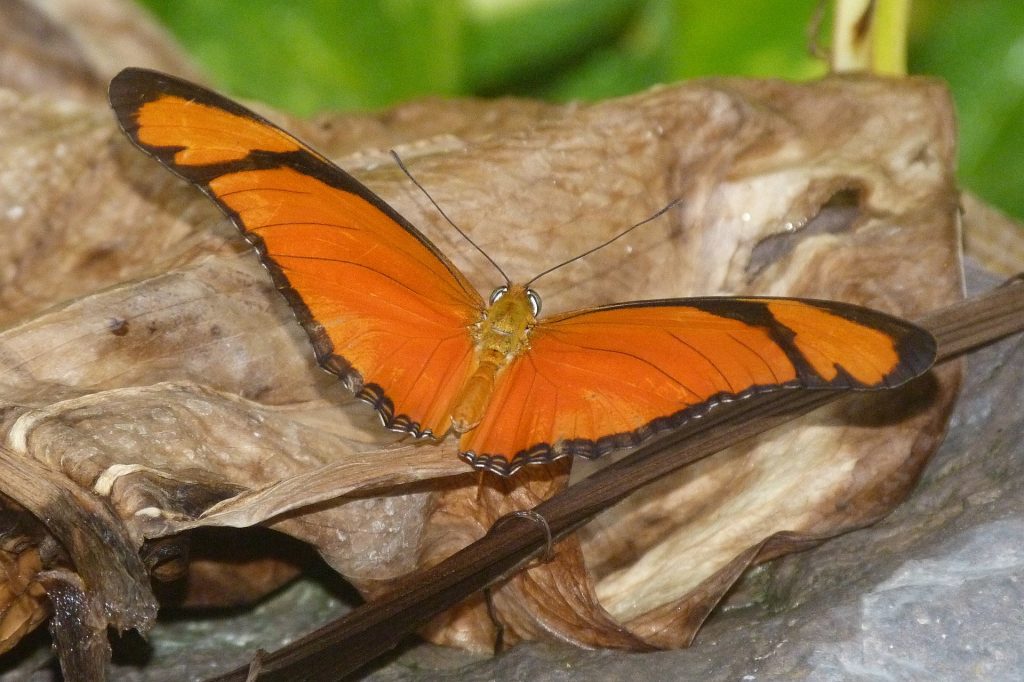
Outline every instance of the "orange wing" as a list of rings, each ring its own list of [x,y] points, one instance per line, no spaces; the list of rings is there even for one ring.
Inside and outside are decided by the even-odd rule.
[[[930,334],[897,318],[856,306],[831,302],[765,298],[701,298],[627,303],[567,314],[542,321],[531,331],[529,351],[516,358],[500,379],[480,425],[462,437],[459,451],[471,465],[507,475],[526,464],[572,455],[591,457],[638,444],[656,434],[677,427],[721,403],[773,390],[798,387],[821,389],[871,389],[897,386],[926,371],[934,360],[935,344]]]
[[[451,406],[468,373],[474,353],[468,327],[479,319],[484,303],[462,274],[416,229],[362,184],[313,150],[249,110],[200,86],[157,72],[132,68],[120,72],[110,84],[110,101],[124,131],[135,144],[171,170],[201,188],[220,207],[252,243],[311,338],[320,364],[340,377],[357,395],[375,406],[388,427],[417,434],[444,434],[449,428]]]

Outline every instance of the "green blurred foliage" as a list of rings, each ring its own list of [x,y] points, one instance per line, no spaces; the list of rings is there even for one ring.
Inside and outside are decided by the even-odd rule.
[[[655,83],[707,75],[739,75],[804,79],[824,74],[824,66],[807,54],[807,27],[818,0],[732,0],[726,4],[694,0],[270,0],[249,0],[245,3],[204,0],[141,0],[172,30],[221,87],[238,96],[260,99],[301,114],[333,108],[375,108],[427,94],[448,96],[517,94],[558,100],[603,98],[634,92]],[[1024,13],[1023,0],[915,0],[910,37],[910,72],[940,76],[949,82],[958,106],[962,141],[960,176],[963,184],[1011,214],[1024,219]]]
[[[949,82],[956,102],[959,119],[960,145],[959,177],[962,185],[974,191],[991,203],[1019,219],[1024,218],[1024,0],[961,0],[957,2],[932,0],[920,3],[912,24],[909,67],[911,72],[939,75]]]

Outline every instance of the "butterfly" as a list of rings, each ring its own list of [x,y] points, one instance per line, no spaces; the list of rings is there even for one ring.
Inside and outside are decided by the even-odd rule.
[[[771,391],[793,388],[855,390],[896,387],[925,372],[935,359],[935,341],[925,330],[886,314],[846,303],[767,297],[703,297],[625,302],[540,317],[540,296],[527,285],[505,282],[485,300],[437,246],[373,192],[322,155],[243,106],[196,84],[154,71],[128,67],[112,80],[108,97],[122,129],[136,146],[200,189],[222,209],[253,246],[310,337],[317,361],[378,412],[386,427],[422,438],[459,434],[459,455],[473,467],[509,476],[525,465],[575,455],[591,458],[639,443],[702,415],[718,404]]]

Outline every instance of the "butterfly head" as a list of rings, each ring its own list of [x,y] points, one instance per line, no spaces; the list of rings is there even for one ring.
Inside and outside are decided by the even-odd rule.
[[[505,356],[513,356],[525,349],[529,332],[536,324],[541,305],[541,300],[537,293],[523,285],[512,284],[499,287],[493,291],[489,298],[487,308],[481,321],[477,326],[475,336],[479,346],[492,349]]]
[[[493,307],[503,300],[507,301],[506,305],[513,306],[517,306],[521,303],[520,299],[524,296],[529,306],[530,312],[535,319],[541,311],[542,301],[538,293],[524,285],[513,285],[502,285],[493,290],[488,300],[489,307]]]

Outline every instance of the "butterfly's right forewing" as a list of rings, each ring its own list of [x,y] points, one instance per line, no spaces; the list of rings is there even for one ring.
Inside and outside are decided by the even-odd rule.
[[[362,184],[304,144],[242,106],[192,83],[144,69],[125,69],[111,83],[110,100],[124,131],[136,145],[200,188],[223,209],[256,248],[313,341],[319,362],[377,407],[388,426],[409,432],[442,434],[449,428],[451,407],[471,367],[473,350],[469,327],[478,320],[484,303],[462,274],[423,235]]]

